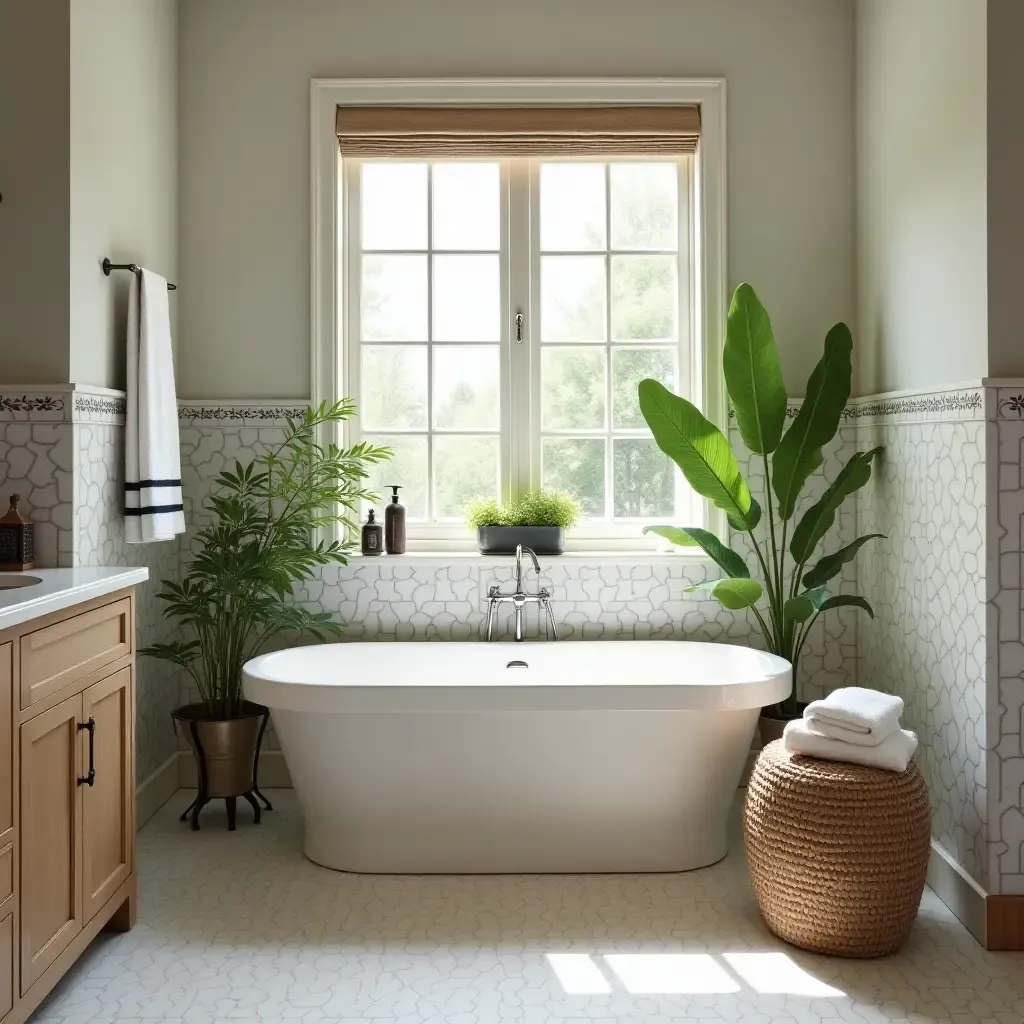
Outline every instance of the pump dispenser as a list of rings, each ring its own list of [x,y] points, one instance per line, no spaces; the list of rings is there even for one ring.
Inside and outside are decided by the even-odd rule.
[[[385,549],[388,554],[403,554],[406,550],[406,508],[399,503],[399,485],[390,485],[393,492],[391,503],[386,506],[384,531]]]

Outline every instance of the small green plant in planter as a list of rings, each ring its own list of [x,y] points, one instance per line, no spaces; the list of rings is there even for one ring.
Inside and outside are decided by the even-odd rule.
[[[332,405],[324,403],[287,422],[281,442],[265,447],[250,463],[222,471],[205,506],[213,520],[195,535],[200,551],[190,563],[181,582],[164,580],[158,597],[167,604],[165,615],[176,620],[183,639],[141,648],[140,655],[170,661],[187,671],[199,694],[200,702],[177,708],[172,717],[184,727],[200,769],[200,792],[193,806],[193,828],[203,804],[212,797],[226,797],[231,828],[235,796],[245,795],[259,812],[251,793],[258,742],[267,714],[266,708],[245,701],[242,691],[242,667],[279,634],[308,634],[319,640],[341,633],[341,625],[328,613],[310,611],[292,600],[296,586],[312,577],[320,566],[345,563],[358,533],[359,502],[375,498],[364,487],[370,465],[390,459],[392,450],[363,442],[347,448],[317,443],[319,428],[349,419],[356,411],[352,401],[344,399]],[[326,543],[317,539],[318,530],[337,524],[343,526],[345,540]]]
[[[466,511],[468,525],[477,530],[478,549],[485,554],[514,554],[517,544],[531,548],[538,554],[560,554],[564,552],[565,531],[575,525],[581,514],[580,506],[573,498],[564,493],[539,491],[526,494],[521,500],[500,505],[494,498],[478,499],[470,503]]]
[[[693,527],[655,526],[646,528],[678,545],[701,547],[726,576],[689,590],[708,589],[726,609],[752,611],[770,652],[787,659],[793,666],[794,689],[789,698],[765,712],[776,723],[801,715],[798,695],[800,657],[817,616],[839,607],[859,607],[874,617],[869,603],[860,595],[833,593],[828,586],[866,543],[882,534],[865,535],[812,561],[818,548],[833,527],[841,503],[870,480],[872,462],[879,449],[855,453],[820,497],[796,518],[798,501],[809,478],[823,463],[822,448],[834,438],[851,389],[852,336],[846,324],[836,324],[826,335],[823,356],[809,377],[802,406],[786,428],[787,399],[769,317],[750,284],[738,286],[729,309],[723,365],[727,389],[742,441],[763,465],[764,489],[761,503],[752,495],[726,436],[693,405],[650,378],[639,383],[639,407],[660,449],[675,461],[694,490],[724,511],[732,531],[743,536],[761,572],[755,580],[745,558],[707,530]],[[777,728],[762,719],[762,735],[771,735]]]

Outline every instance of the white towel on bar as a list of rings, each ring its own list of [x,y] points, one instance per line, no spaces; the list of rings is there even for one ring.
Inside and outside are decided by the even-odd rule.
[[[913,732],[899,729],[875,746],[866,746],[847,743],[817,734],[810,731],[806,719],[796,719],[786,725],[783,735],[783,747],[789,754],[799,754],[821,759],[858,764],[898,772],[905,771],[918,745],[918,738]]]
[[[900,717],[905,706],[900,697],[861,687],[844,687],[836,690],[824,699],[811,702],[804,711],[804,717],[812,731],[824,736],[863,746],[875,746],[900,729]]]
[[[163,277],[144,269],[132,276],[129,294],[127,337],[127,397],[125,439],[125,538],[128,543],[141,543],[171,539],[185,530],[182,499],[177,404],[174,382],[167,283]]]

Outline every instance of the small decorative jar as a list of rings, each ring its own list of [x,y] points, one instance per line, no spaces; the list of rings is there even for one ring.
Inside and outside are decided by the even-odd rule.
[[[22,516],[18,508],[20,499],[19,494],[11,494],[10,499],[10,508],[0,520],[0,570],[9,571],[23,571],[34,567],[34,539],[32,522]]]

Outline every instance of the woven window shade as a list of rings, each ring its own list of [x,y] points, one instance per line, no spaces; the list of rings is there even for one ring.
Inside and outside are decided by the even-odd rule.
[[[355,157],[549,157],[583,155],[667,155],[694,152],[700,133],[700,112],[697,106],[587,107],[440,107],[352,106],[337,108],[336,128],[343,156]]]

